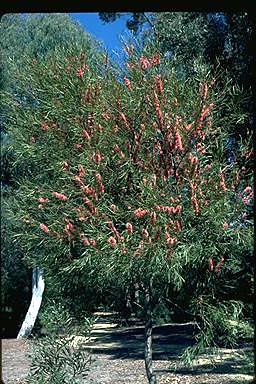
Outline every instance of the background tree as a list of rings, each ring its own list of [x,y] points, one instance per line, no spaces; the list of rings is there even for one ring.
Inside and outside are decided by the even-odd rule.
[[[231,343],[240,335],[236,321],[243,318],[243,303],[235,297],[231,301],[232,288],[226,283],[235,278],[237,271],[243,271],[244,249],[251,253],[252,241],[249,213],[252,199],[251,174],[241,179],[239,165],[235,160],[227,164],[227,127],[240,117],[239,105],[227,104],[225,99],[233,90],[227,87],[219,91],[215,89],[215,80],[209,75],[205,78],[198,72],[197,77],[184,80],[177,76],[170,61],[158,52],[148,44],[142,52],[135,47],[127,46],[126,72],[123,74],[106,62],[104,53],[99,52],[98,60],[76,45],[32,62],[28,57],[26,64],[26,76],[14,66],[12,72],[14,80],[19,79],[17,90],[26,97],[21,100],[14,94],[4,94],[5,102],[8,109],[7,124],[12,139],[11,144],[16,154],[16,166],[26,163],[31,176],[21,175],[17,184],[18,189],[14,204],[9,209],[17,224],[14,235],[29,265],[44,267],[47,280],[58,289],[60,296],[79,288],[79,295],[85,288],[104,293],[115,282],[113,289],[123,286],[132,290],[135,283],[139,285],[141,303],[145,320],[145,364],[149,384],[157,381],[152,366],[152,313],[159,299],[174,299],[177,293],[187,295],[189,308],[201,330],[196,337],[200,349],[225,342]],[[239,147],[240,154],[245,156],[251,145],[249,136]],[[223,105],[228,112],[223,116]]]
[[[88,53],[97,49],[97,43],[86,33],[82,27],[69,16],[65,14],[6,14],[1,19],[0,25],[1,37],[1,57],[2,61],[1,72],[1,89],[14,94],[17,102],[32,103],[30,98],[25,99],[24,93],[18,93],[19,76],[14,80],[12,73],[14,67],[18,68],[19,72],[26,76],[25,60],[36,60],[54,52],[57,47],[66,49],[71,45],[83,46]],[[1,103],[0,117],[1,125],[1,190],[3,203],[1,207],[2,219],[1,241],[2,247],[2,310],[9,320],[3,323],[3,335],[14,335],[22,321],[29,304],[31,289],[31,270],[24,264],[22,251],[10,237],[12,227],[16,225],[11,219],[6,217],[4,205],[5,200],[10,206],[16,190],[16,182],[19,177],[24,176],[30,177],[31,173],[30,167],[25,162],[19,164],[19,168],[15,167],[16,156],[15,151],[8,150],[9,136],[6,118],[8,111],[5,105]],[[13,326],[9,327],[12,321]]]

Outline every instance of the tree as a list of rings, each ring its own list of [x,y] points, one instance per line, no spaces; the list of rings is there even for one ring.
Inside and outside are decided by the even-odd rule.
[[[22,92],[18,92],[19,77],[13,78],[11,68],[16,67],[26,77],[25,60],[33,61],[54,53],[56,48],[66,49],[71,45],[76,45],[84,48],[89,53],[94,48],[96,60],[97,43],[84,31],[82,27],[69,16],[65,14],[6,14],[1,19],[0,27],[1,35],[2,71],[1,83],[2,89],[13,94],[17,102],[31,103],[31,99],[27,98]],[[1,236],[3,248],[3,294],[3,311],[7,308],[17,327],[24,316],[24,310],[28,305],[28,293],[30,286],[28,276],[31,276],[31,271],[22,261],[23,255],[16,243],[11,243],[10,236],[14,224],[11,219],[6,218],[4,207],[2,208],[3,230]],[[6,119],[8,111],[2,102],[1,107],[1,166],[2,198],[7,204],[12,205],[13,195],[16,191],[16,182],[21,176],[32,174],[29,167],[24,161],[18,168],[12,167],[16,160],[16,155],[14,151],[8,149],[9,135]],[[23,291],[23,299],[17,301],[22,303],[20,307],[12,297],[18,297]],[[35,283],[31,290],[35,292],[39,281],[32,279]],[[34,268],[33,276],[39,276]],[[25,286],[20,286],[26,282]]]
[[[239,109],[225,104],[225,96],[232,91],[227,87],[220,92],[215,90],[216,80],[209,75],[205,79],[200,74],[185,81],[177,77],[170,62],[155,49],[154,45],[137,52],[136,47],[127,46],[126,73],[121,73],[107,61],[101,52],[96,63],[93,57],[75,46],[67,50],[61,50],[36,61],[26,60],[27,76],[13,69],[14,79],[19,77],[18,91],[31,100],[30,105],[11,94],[4,95],[9,114],[7,122],[17,157],[16,167],[25,160],[31,172],[29,180],[25,175],[20,179],[15,204],[9,208],[18,224],[15,235],[28,263],[33,266],[39,265],[45,269],[47,278],[63,282],[62,295],[69,286],[78,285],[81,292],[85,285],[103,292],[112,283],[114,287],[139,285],[145,318],[145,365],[149,384],[157,383],[152,364],[152,312],[159,299],[168,299],[172,291],[174,302],[176,293],[186,292],[189,298],[189,306],[201,330],[197,336],[199,348],[223,343],[223,335],[230,344],[239,335],[234,320],[243,319],[243,303],[238,300],[226,300],[219,292],[231,293],[232,289],[226,282],[234,277],[243,264],[243,249],[252,250],[251,222],[248,217],[252,202],[251,175],[241,178],[237,162],[227,163],[227,127],[239,118]],[[251,145],[249,137],[239,148],[240,156],[246,157]],[[223,117],[223,106],[230,111]]]

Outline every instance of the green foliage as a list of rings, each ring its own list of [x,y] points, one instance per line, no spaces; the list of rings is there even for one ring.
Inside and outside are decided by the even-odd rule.
[[[12,240],[10,236],[10,231],[14,230],[15,226],[7,218],[6,210],[4,204],[1,204],[1,253],[2,257],[1,264],[1,302],[2,320],[1,324],[2,332],[2,337],[16,337],[17,333],[17,329],[21,326],[23,320],[30,302],[31,294],[31,272],[22,259],[22,253],[19,248]],[[6,186],[1,188],[2,202],[5,195]],[[11,202],[11,197],[9,201]]]
[[[216,81],[209,72],[199,69],[197,75],[185,81],[177,75],[170,61],[149,44],[141,52],[135,47],[127,46],[126,73],[120,73],[105,61],[103,52],[98,53],[98,61],[75,45],[67,50],[56,50],[54,55],[48,55],[33,62],[28,58],[24,60],[27,70],[26,76],[13,65],[13,78],[18,80],[17,93],[23,95],[23,100],[8,92],[3,95],[8,109],[7,122],[12,140],[11,145],[16,155],[15,168],[26,163],[26,170],[17,181],[17,196],[8,213],[18,224],[14,238],[21,248],[29,265],[39,265],[44,268],[52,284],[56,283],[63,293],[71,287],[87,287],[96,294],[113,288],[118,289],[123,286],[132,291],[136,282],[141,292],[141,306],[144,307],[148,285],[151,280],[154,304],[171,293],[174,297],[188,296],[196,315],[204,322],[204,313],[194,303],[201,294],[209,299],[207,316],[213,314],[212,306],[218,305],[221,316],[232,317],[234,304],[242,317],[239,300],[232,300],[232,309],[222,295],[233,296],[225,283],[239,273],[244,273],[243,262],[245,252],[252,254],[251,220],[248,214],[252,203],[251,174],[245,179],[239,178],[239,162],[227,163],[227,152],[228,127],[238,118],[229,104],[230,83],[224,84],[221,90],[215,87]],[[213,342],[216,334],[213,330],[208,334],[208,343]],[[250,136],[245,138],[247,151],[251,148]],[[214,318],[210,325],[214,329],[218,323]]]
[[[1,89],[10,94],[15,99],[16,107],[27,104],[31,108],[35,99],[29,96],[27,91],[32,92],[32,84],[27,83],[25,92],[18,91],[20,79],[25,78],[27,74],[26,62],[32,63],[41,58],[54,55],[56,48],[65,50],[74,44],[78,49],[83,49],[97,61],[97,55],[98,43],[84,31],[82,27],[66,14],[7,14],[2,17],[0,22],[1,40]],[[3,312],[8,307],[7,320],[4,324],[5,331],[10,332],[10,322],[13,321],[12,336],[16,335],[17,329],[23,320],[31,295],[31,272],[23,260],[24,254],[16,239],[11,239],[11,233],[20,231],[20,223],[13,217],[7,218],[5,207],[14,204],[17,185],[17,181],[24,177],[29,180],[32,174],[32,165],[24,155],[24,161],[18,161],[16,149],[10,147],[10,137],[8,125],[13,120],[12,113],[1,98],[0,118],[1,122],[1,159],[2,203],[1,207],[2,223],[1,243],[2,247],[2,300]],[[22,137],[22,124],[19,131]],[[22,75],[14,76],[17,71]],[[9,114],[10,120],[6,121]]]
[[[60,303],[55,300],[48,299],[46,303],[44,303],[43,309],[40,311],[39,318],[43,328],[47,334],[55,335],[64,334],[69,334],[73,332],[77,334],[85,336],[89,333],[92,327],[93,322],[93,318],[91,318],[84,316],[80,321],[70,314],[70,312],[66,305]]]
[[[84,323],[78,326],[75,320],[70,316],[65,307],[55,302],[50,302],[41,317],[42,323],[49,333],[44,337],[32,339],[30,352],[31,366],[28,378],[28,383],[47,383],[56,384],[71,383],[79,384],[88,374],[92,362],[90,354],[83,349],[81,341],[77,341],[77,336],[83,336],[83,342],[89,338],[92,323],[90,319],[84,319]]]
[[[200,322],[198,323],[199,331],[195,336],[196,344],[186,349],[182,357],[183,357],[182,361],[186,364],[191,365],[196,357],[206,351],[209,355],[218,353],[218,347],[237,347],[238,343],[241,343],[245,340],[252,340],[253,334],[253,329],[251,325],[248,321],[244,321],[242,314],[244,303],[237,301],[231,301],[233,300],[212,303],[212,298],[204,296],[200,296],[197,301],[193,303],[193,312],[199,314]]]

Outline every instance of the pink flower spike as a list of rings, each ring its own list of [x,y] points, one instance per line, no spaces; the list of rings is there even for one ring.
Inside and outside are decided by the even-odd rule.
[[[43,203],[47,202],[50,200],[48,198],[40,197],[38,198],[38,202]]]
[[[130,80],[124,76],[123,80],[124,78],[124,82],[128,89],[131,90],[132,89]]]
[[[108,240],[107,240],[109,244],[113,246],[114,247],[117,243],[116,239],[112,236],[110,236]]]
[[[88,246],[92,243],[89,242],[91,241],[86,238],[84,238],[83,240],[83,244],[84,246]]]
[[[41,223],[39,227],[40,227],[41,230],[48,234],[50,231],[49,229],[45,224]]]
[[[126,227],[128,235],[129,234],[131,234],[133,230],[133,225],[132,224],[128,222],[127,224],[126,222]]]
[[[78,77],[82,77],[84,73],[84,71],[81,67],[79,68],[78,69],[76,73],[77,78]]]
[[[148,213],[148,211],[144,209],[144,210],[141,208],[139,208],[134,211],[134,215],[139,218],[144,216],[144,215]]]
[[[80,177],[84,176],[85,173],[84,168],[82,165],[78,165],[79,174],[79,178]]]
[[[66,195],[56,192],[52,192],[52,195],[59,199],[63,201],[66,201],[68,199]]]
[[[63,171],[64,169],[65,171],[68,170],[69,166],[68,162],[66,161],[65,160],[62,164]]]
[[[115,204],[111,204],[110,207],[112,211],[116,211],[116,207],[117,208]]]
[[[140,60],[141,68],[144,70],[150,67],[151,67],[151,63],[150,62],[146,57],[142,56],[141,55]]]
[[[224,260],[224,256],[221,256],[220,260],[217,265],[214,271],[216,273],[220,271],[222,264]]]
[[[243,192],[246,193],[250,193],[252,189],[250,186],[247,186],[244,190]]]
[[[91,137],[87,130],[84,129],[82,133],[83,137],[88,140],[90,140]]]
[[[214,265],[213,260],[210,256],[209,261],[209,269],[212,271],[214,269]]]

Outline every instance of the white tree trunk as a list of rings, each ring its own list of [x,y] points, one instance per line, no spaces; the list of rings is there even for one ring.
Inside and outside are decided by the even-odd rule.
[[[150,278],[149,286],[145,290],[145,306],[146,312],[145,335],[145,340],[144,355],[145,367],[148,380],[148,384],[157,384],[156,376],[153,369],[153,361],[152,354],[153,356],[152,343],[152,330],[153,326],[152,315],[152,278]]]
[[[39,310],[41,305],[42,297],[45,285],[43,275],[43,271],[40,267],[35,267],[34,269],[33,267],[32,280],[32,295],[31,302],[24,321],[18,334],[17,339],[18,339],[29,336],[34,326]]]

